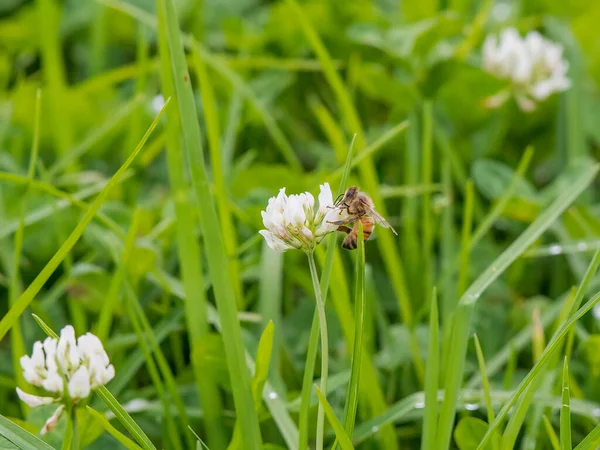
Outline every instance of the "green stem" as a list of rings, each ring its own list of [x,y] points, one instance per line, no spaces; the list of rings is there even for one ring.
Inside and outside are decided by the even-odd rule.
[[[322,298],[315,261],[313,252],[307,254],[308,256],[309,264],[316,300],[316,305],[319,317],[319,323],[321,338],[321,373],[320,390],[325,396],[327,391],[328,365],[328,337],[325,310],[324,304]],[[316,443],[316,450],[323,450],[324,414],[324,410],[321,403],[319,402],[317,420]]]
[[[79,450],[79,442],[78,423],[77,418],[76,407],[74,406],[71,411],[72,431],[72,450]]]

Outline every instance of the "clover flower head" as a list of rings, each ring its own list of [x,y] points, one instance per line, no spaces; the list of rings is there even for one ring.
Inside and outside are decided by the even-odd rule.
[[[25,355],[20,360],[24,378],[27,382],[44,390],[52,396],[40,396],[27,393],[17,387],[17,394],[23,402],[32,407],[55,403],[61,404],[41,430],[42,434],[54,428],[69,401],[74,405],[89,396],[92,390],[108,383],[115,376],[115,371],[99,339],[90,332],[76,339],[74,330],[72,326],[66,326],[61,331],[59,339],[47,337],[43,343],[39,341],[34,343],[31,356]]]
[[[488,36],[483,45],[483,67],[486,71],[499,78],[509,81],[511,85],[507,90],[503,91],[485,100],[488,107],[497,107],[503,104],[512,94],[522,111],[533,111],[539,102],[543,101],[553,93],[565,91],[570,87],[571,83],[567,75],[569,64],[563,57],[563,50],[562,46],[544,38],[538,31],[531,31],[523,39],[514,28],[507,28],[501,34],[499,39],[495,36]]]
[[[281,188],[278,195],[269,199],[266,210],[262,212],[263,223],[266,229],[258,231],[265,239],[267,243],[274,251],[281,252],[291,249],[300,249],[310,253],[316,247],[327,234],[337,229],[337,225],[330,223],[340,219],[343,213],[334,207],[333,199],[329,183],[324,183],[320,188],[320,192],[318,196],[318,208],[315,208],[315,198],[308,192],[298,194],[286,195],[285,188]]]

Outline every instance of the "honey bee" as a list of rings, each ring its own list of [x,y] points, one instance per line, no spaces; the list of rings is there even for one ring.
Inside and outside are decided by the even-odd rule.
[[[397,235],[395,229],[380,215],[375,210],[373,202],[369,196],[363,192],[360,192],[358,187],[352,186],[346,190],[345,194],[341,195],[335,203],[334,207],[341,211],[346,211],[349,215],[343,220],[329,222],[338,226],[338,230],[348,234],[342,243],[342,247],[349,250],[357,249],[357,243],[359,222],[361,222],[363,227],[363,234],[365,241],[369,239],[373,231],[375,224],[381,225],[382,227],[391,229],[394,234]],[[353,224],[352,228],[345,225]]]

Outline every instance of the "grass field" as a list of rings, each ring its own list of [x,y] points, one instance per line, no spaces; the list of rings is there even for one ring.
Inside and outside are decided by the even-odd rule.
[[[302,0],[0,0],[0,449],[263,449],[580,450],[600,449],[600,217],[597,178],[600,141],[600,3],[588,0],[387,0],[350,2]],[[343,232],[331,232],[317,246],[312,222],[308,237],[277,229],[305,249],[276,253],[260,235],[266,203],[285,186],[287,195],[309,192],[316,198],[327,181],[335,198],[354,185],[370,196],[377,210],[399,233],[377,224],[371,240],[358,235],[356,251],[342,249]],[[70,382],[76,369],[59,369],[58,393],[32,382],[21,356],[35,355],[34,342],[59,334],[69,324],[79,337],[90,331],[100,339],[114,369],[114,377],[77,392]],[[542,64],[524,67],[516,42],[503,59],[485,41],[513,27],[524,37],[534,30],[561,47],[568,71],[545,96],[511,75],[524,70],[539,84]],[[37,408],[20,401],[16,390],[54,398]],[[60,403],[62,414],[40,431]],[[82,352],[72,364],[91,364]],[[42,370],[51,372],[47,347]]]

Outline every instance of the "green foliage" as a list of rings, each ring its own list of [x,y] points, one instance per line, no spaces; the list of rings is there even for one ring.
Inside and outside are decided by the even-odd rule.
[[[0,448],[156,449],[241,448],[303,450],[316,447],[383,449],[596,449],[600,443],[600,329],[598,314],[600,223],[597,176],[600,141],[600,5],[591,1],[418,0],[387,1],[133,0],[0,0],[0,436]],[[288,194],[310,191],[314,196],[323,182],[329,182],[336,195],[357,184],[400,235],[381,226],[353,253],[340,248],[342,233],[333,233],[317,248],[310,266],[300,252],[274,253],[257,233],[267,200],[285,186]],[[53,409],[20,403],[14,389],[43,394],[24,380],[18,359],[37,341],[69,324],[100,336],[116,369],[116,378],[45,436],[36,435]],[[530,113],[520,111],[513,99],[493,110],[485,101],[510,85],[483,70],[481,47],[486,36],[511,26],[523,33],[535,30],[564,46],[572,87],[550,97]],[[319,346],[319,325],[327,323],[327,334]]]

